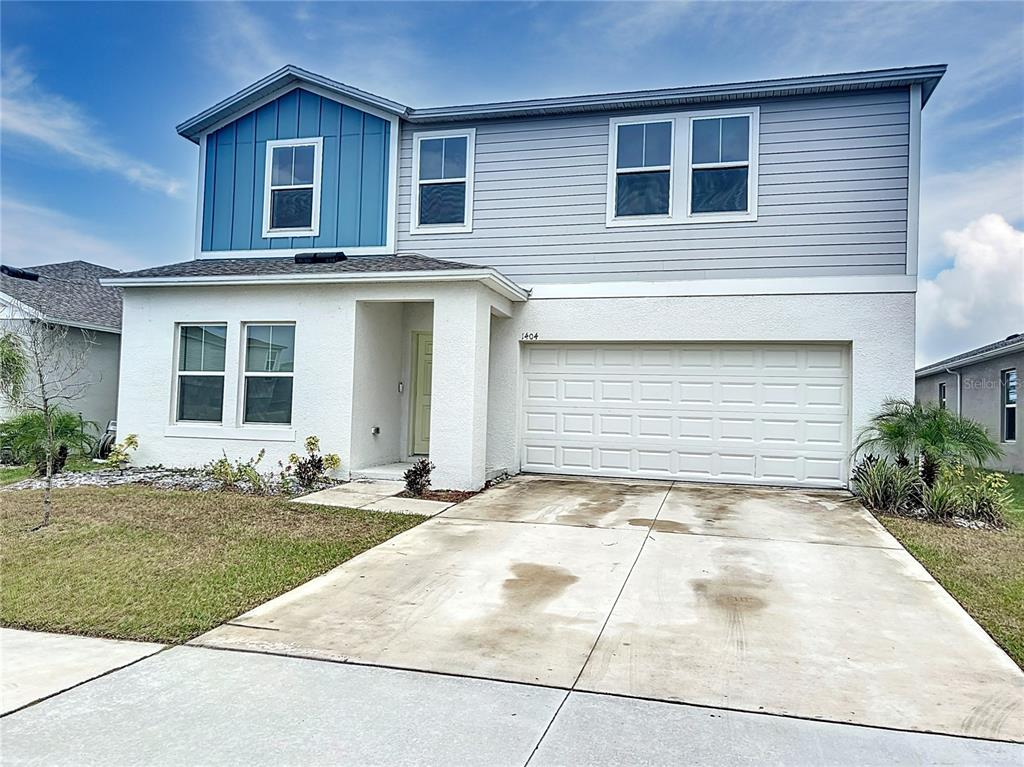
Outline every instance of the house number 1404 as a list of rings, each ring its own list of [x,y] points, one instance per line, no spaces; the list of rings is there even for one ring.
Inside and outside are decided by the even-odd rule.
[[[521,340],[525,340],[529,341],[538,340],[539,338],[539,334],[535,332],[524,332],[521,336]]]

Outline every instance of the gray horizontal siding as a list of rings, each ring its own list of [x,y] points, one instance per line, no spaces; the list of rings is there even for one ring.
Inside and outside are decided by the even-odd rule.
[[[495,267],[525,284],[596,279],[698,279],[725,276],[892,274],[905,272],[909,149],[909,93],[899,90],[761,102],[758,215],[756,222],[687,224],[621,228],[605,227],[608,117],[590,116],[477,124],[473,233],[450,235],[410,235],[412,132],[406,129],[400,139],[398,229],[399,250]]]

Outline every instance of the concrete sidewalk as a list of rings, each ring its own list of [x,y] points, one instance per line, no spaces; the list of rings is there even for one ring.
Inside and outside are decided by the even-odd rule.
[[[1019,765],[1024,761],[1024,746],[954,737],[901,732],[575,692],[528,685],[186,646],[172,649],[0,719],[4,765],[274,765],[285,764],[466,765],[552,767],[556,765],[741,765],[940,765],[958,764]]]
[[[0,714],[4,714],[118,668],[128,665],[163,649],[163,645],[0,628]]]

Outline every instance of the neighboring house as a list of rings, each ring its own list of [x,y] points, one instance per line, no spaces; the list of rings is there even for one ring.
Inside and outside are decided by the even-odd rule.
[[[916,371],[916,400],[920,402],[936,402],[958,414],[982,423],[1004,452],[1003,458],[989,463],[990,468],[1014,472],[1024,472],[1024,442],[1019,439],[1023,424],[1017,408],[1018,376],[1024,367],[1024,333],[1015,333],[1004,339],[926,366]]]
[[[95,422],[101,433],[109,421],[116,417],[120,355],[122,302],[120,288],[101,285],[99,279],[119,275],[118,270],[82,261],[70,261],[27,267],[20,270],[38,278],[18,278],[5,273],[0,276],[0,325],[17,327],[22,320],[42,320],[69,328],[66,342],[86,351],[86,364],[81,373],[81,380],[88,383],[82,397],[60,405],[79,414],[86,420]],[[8,404],[0,405],[3,419],[13,414]]]
[[[198,144],[200,160],[194,258],[180,263],[136,271],[105,281],[125,289],[123,379],[118,425],[140,436],[138,462],[195,465],[222,455],[246,456],[265,448],[272,466],[313,434],[342,457],[344,472],[374,476],[373,467],[429,454],[436,487],[479,488],[490,475],[517,471],[788,485],[845,486],[852,435],[888,396],[912,396],[921,112],[946,68],[929,66],[710,86],[417,110],[294,67],[286,67],[178,126],[179,134]]]

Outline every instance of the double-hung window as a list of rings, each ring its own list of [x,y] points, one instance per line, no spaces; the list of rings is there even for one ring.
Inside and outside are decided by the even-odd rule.
[[[1017,391],[1017,369],[1009,369],[1001,372],[1001,437],[1003,442],[1010,443],[1016,441]]]
[[[615,161],[615,217],[669,216],[671,207],[671,177],[673,121],[659,121],[642,123],[622,123],[617,126]]]
[[[756,221],[757,215],[757,177],[759,108],[751,107],[739,109],[683,112],[610,119],[606,224],[610,227]]]
[[[690,215],[733,213],[745,213],[749,210],[750,184],[750,116],[739,116],[694,118],[691,122],[690,185]]]
[[[938,402],[940,409],[947,409],[947,387],[945,382],[940,382],[938,385]]]
[[[472,231],[473,174],[475,130],[465,130],[415,134],[413,155],[414,179],[411,233],[451,233]]]
[[[175,420],[181,422],[204,422],[221,423],[223,414],[223,405],[226,338],[226,325],[211,325],[179,325]]]
[[[319,236],[319,230],[323,139],[318,137],[314,138],[267,141],[263,220],[263,237],[286,237]]]
[[[245,355],[243,393],[243,424],[290,424],[292,416],[295,326],[291,324],[260,324],[250,323],[245,326]]]

